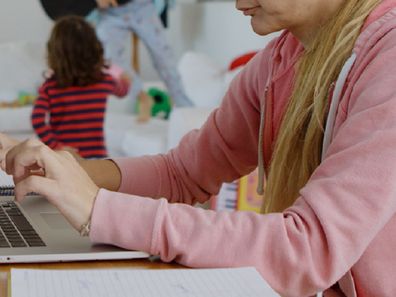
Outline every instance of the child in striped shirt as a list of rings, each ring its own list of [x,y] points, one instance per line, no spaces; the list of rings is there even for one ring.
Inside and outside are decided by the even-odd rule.
[[[121,98],[127,94],[130,86],[130,78],[121,71],[114,71],[113,67],[108,68],[105,64],[102,45],[98,39],[94,30],[83,18],[75,16],[67,16],[57,20],[47,44],[47,56],[50,73],[39,90],[39,96],[34,105],[32,116],[32,124],[37,135],[45,144],[54,149],[63,149],[85,158],[103,158],[107,156],[104,135],[104,119],[108,97],[111,93]]]

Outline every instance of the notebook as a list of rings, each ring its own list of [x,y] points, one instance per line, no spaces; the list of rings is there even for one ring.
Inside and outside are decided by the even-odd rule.
[[[64,297],[101,296],[124,297],[190,297],[275,297],[279,296],[266,282],[254,267],[246,268],[206,269],[143,270],[119,269],[111,270],[49,270],[11,269],[10,288],[10,297],[31,297],[35,296],[46,297]]]
[[[13,187],[14,189],[14,183],[12,177],[12,176],[6,174],[4,171],[0,170],[0,196],[13,196],[14,194]]]
[[[14,182],[12,176],[8,175],[2,170],[0,168],[0,196],[14,196]],[[30,193],[33,194],[35,193]]]
[[[90,241],[88,237],[81,237],[77,231],[70,225],[54,206],[53,206],[43,197],[34,193],[30,193],[21,204],[14,201],[14,184],[12,178],[0,170],[0,263],[39,262],[77,261],[92,260],[128,259],[141,258],[145,258],[149,256],[147,253],[138,251],[128,251],[114,246],[106,245],[93,245]]]

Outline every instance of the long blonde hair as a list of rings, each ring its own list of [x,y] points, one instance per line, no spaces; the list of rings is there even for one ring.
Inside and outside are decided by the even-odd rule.
[[[296,77],[291,98],[281,124],[270,167],[265,191],[262,213],[280,212],[292,205],[299,196],[298,192],[307,182],[310,176],[320,163],[325,121],[327,117],[329,91],[333,82],[335,82],[344,64],[351,54],[354,45],[366,18],[375,7],[379,4],[382,0],[346,0],[334,17],[321,27],[310,48],[306,49],[298,64],[296,71]]]

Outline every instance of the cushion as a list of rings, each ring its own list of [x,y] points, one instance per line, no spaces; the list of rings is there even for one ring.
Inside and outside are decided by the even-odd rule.
[[[194,129],[199,129],[203,124],[214,108],[204,107],[187,107],[183,108],[174,108],[170,116],[169,122],[168,137],[168,149],[176,147],[183,136],[187,133]]]
[[[152,118],[146,123],[138,123],[135,115],[107,112],[105,122],[105,132],[106,144],[109,156],[113,157],[126,156],[139,156],[147,154],[154,154],[166,152],[167,147],[167,141],[168,121],[154,118]]]
[[[34,132],[32,127],[30,117],[31,119],[32,106],[23,106],[25,107],[13,108],[0,108],[0,130],[5,133],[26,132]]]
[[[20,92],[36,93],[38,88],[44,80],[42,74],[46,68],[44,44],[39,44],[24,42],[17,42],[13,43],[6,43],[0,44],[0,101],[11,101],[15,100]]]
[[[186,52],[181,59],[178,66],[179,71],[187,94],[196,107],[215,107],[219,105],[225,92],[224,75],[225,70],[214,62],[210,58],[203,54],[192,52]]]
[[[155,154],[164,153],[167,151],[167,141],[168,121],[160,119],[152,118],[148,122],[142,123],[138,123],[135,119],[133,120],[134,128],[127,131],[126,132],[121,144],[122,150],[124,155],[134,157],[138,156]]]
[[[8,105],[12,102],[16,102],[21,95],[25,93],[35,94],[43,81],[42,73],[46,69],[44,44],[39,44],[24,42],[0,43],[0,105]],[[30,120],[32,105],[29,106],[0,108],[0,126],[2,131],[7,132],[19,132],[32,131]]]

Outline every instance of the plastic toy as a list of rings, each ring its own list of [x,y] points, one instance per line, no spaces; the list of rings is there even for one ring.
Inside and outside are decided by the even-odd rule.
[[[35,100],[36,100],[37,96],[37,94],[34,94],[23,91],[20,91],[18,94],[17,98],[12,101],[4,102],[0,102],[0,108],[16,108],[25,106],[30,105],[32,105]]]
[[[168,119],[170,113],[172,108],[172,101],[170,97],[167,92],[162,90],[158,88],[152,87],[152,88],[148,89],[147,94],[151,96],[153,98],[154,102],[151,109],[151,116],[159,118]],[[139,113],[139,102],[137,101],[135,108],[136,113]]]

